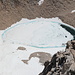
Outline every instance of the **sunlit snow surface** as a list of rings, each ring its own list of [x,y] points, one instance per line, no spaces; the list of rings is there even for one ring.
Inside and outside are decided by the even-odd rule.
[[[72,10],[71,13],[75,13],[75,10]]]
[[[0,75],[38,75],[44,68],[44,66],[40,64],[43,64],[39,62],[40,59],[36,57],[32,57],[28,62],[28,64],[26,64],[21,60],[28,60],[30,55],[35,52],[41,52],[50,53],[52,55],[58,51],[63,50],[65,50],[65,47],[64,47],[60,44],[65,43],[69,40],[73,39],[72,35],[60,26],[60,23],[64,24],[61,20],[57,18],[47,19],[42,18],[39,18],[31,20],[25,19],[20,20],[22,21],[15,23],[17,24],[14,24],[10,27],[3,31],[0,31]],[[27,49],[25,50],[17,50],[18,47],[24,47]],[[66,34],[67,38],[65,38],[65,36]],[[38,47],[33,47],[33,46],[37,46]],[[72,28],[74,29],[73,26]],[[66,23],[65,25],[67,25]],[[61,37],[60,35],[61,33]],[[57,47],[58,46],[60,47]]]
[[[2,35],[2,37],[5,42],[16,43],[25,45],[35,47],[43,48],[44,46],[44,48],[51,47],[49,48],[55,47],[59,47],[63,45],[61,44],[64,44],[69,40],[73,39],[73,37],[70,33],[60,26],[61,24],[58,22],[53,21],[55,20],[46,19],[40,18],[42,19],[36,19],[30,20],[27,22],[25,21],[24,23],[18,22],[20,23],[16,24],[13,26],[5,30],[5,31]]]
[[[44,0],[39,0],[38,4],[41,5],[43,4]]]

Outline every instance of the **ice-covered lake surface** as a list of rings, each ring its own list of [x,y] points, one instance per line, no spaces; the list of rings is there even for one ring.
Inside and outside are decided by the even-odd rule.
[[[2,37],[5,42],[16,43],[25,45],[39,48],[51,48],[64,46],[64,45],[68,40],[72,40],[73,39],[73,35],[69,34],[71,33],[66,30],[61,26],[62,22],[62,20],[61,22],[58,18],[48,19],[40,18],[42,19],[35,19],[31,20],[23,19],[19,22],[13,25],[7,29],[6,29],[2,35]]]
[[[38,75],[44,68],[43,63],[38,62],[43,58],[44,61],[48,60],[44,57],[46,57],[48,53],[49,54],[53,55],[54,54],[58,51],[65,50],[65,46],[61,45],[69,40],[73,39],[73,35],[72,34],[75,30],[75,28],[72,27],[64,23],[58,18],[45,19],[43,18],[39,18],[31,20],[26,19],[22,19],[22,20],[14,24],[10,27],[5,30],[2,31],[1,29],[0,34],[0,75]],[[69,27],[69,31],[71,27],[71,31],[73,30],[73,32],[69,32],[68,31],[67,27],[65,31],[64,25],[65,26]],[[18,50],[19,47],[22,47],[26,49],[27,50]],[[22,61],[23,59],[24,61],[24,62]],[[62,27],[61,25],[62,23]],[[33,57],[32,55],[33,53]],[[24,63],[25,62],[27,63]]]

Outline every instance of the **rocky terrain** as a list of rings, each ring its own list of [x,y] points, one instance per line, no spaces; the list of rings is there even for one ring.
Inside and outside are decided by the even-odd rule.
[[[45,68],[44,69],[39,75],[75,75],[75,40],[71,40],[73,41],[68,41],[67,44],[65,51],[64,53],[64,51],[58,52],[55,54],[53,56],[51,60],[52,61],[46,61],[44,64]]]
[[[1,30],[6,28],[9,27],[9,26],[23,18],[33,19],[34,18],[39,17],[50,18],[55,17],[59,17],[62,21],[71,25],[75,27],[75,13],[71,13],[72,10],[75,10],[75,0],[44,0],[43,4],[39,6],[38,4],[39,0],[0,0],[0,28]]]

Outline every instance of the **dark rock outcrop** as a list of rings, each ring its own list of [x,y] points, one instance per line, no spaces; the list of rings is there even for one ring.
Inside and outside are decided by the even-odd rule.
[[[68,41],[67,44],[65,51],[61,51],[56,53],[57,54],[54,54],[51,60],[52,61],[49,61],[45,62],[44,66],[45,66],[44,70],[38,75],[75,75],[75,40],[70,40],[72,41]]]

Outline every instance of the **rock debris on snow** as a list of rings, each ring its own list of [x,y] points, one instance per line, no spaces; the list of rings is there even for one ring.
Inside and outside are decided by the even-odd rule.
[[[30,55],[28,59],[29,60],[21,60],[26,64],[28,64],[28,61],[32,60],[30,59],[34,57],[35,59],[35,57],[39,58],[39,63],[44,64],[46,62],[44,61],[51,60],[51,56],[50,53],[42,52],[35,52],[31,54]]]
[[[26,48],[24,47],[18,47],[17,50],[26,50]]]

